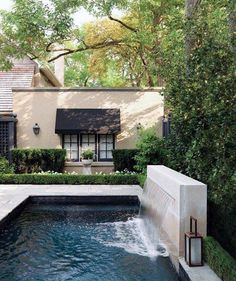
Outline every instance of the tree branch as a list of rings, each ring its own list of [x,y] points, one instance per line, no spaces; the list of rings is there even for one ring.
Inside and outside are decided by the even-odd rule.
[[[137,33],[139,31],[137,29],[132,27],[128,25],[122,21],[118,19],[114,18],[110,15],[109,14],[108,18],[113,21],[117,22],[123,26],[127,29],[128,29],[133,32]]]
[[[106,41],[98,43],[94,45],[88,45],[86,44],[82,47],[75,49],[65,49],[60,51],[65,51],[47,61],[50,62],[54,61],[63,56],[65,56],[73,53],[80,52],[88,50],[94,50],[103,48],[111,46],[115,46],[119,45],[123,43],[122,40],[114,40],[110,41]]]

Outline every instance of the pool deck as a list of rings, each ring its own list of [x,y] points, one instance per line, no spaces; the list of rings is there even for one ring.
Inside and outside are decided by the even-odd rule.
[[[140,199],[143,191],[141,187],[137,185],[0,185],[0,221],[4,218],[10,213],[21,203],[30,196],[136,196]]]

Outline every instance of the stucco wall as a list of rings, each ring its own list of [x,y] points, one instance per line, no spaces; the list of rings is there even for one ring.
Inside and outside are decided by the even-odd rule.
[[[163,112],[163,98],[157,90],[144,91],[136,90],[126,90],[122,89],[118,90],[100,89],[95,90],[81,89],[33,89],[15,89],[13,93],[13,111],[17,116],[18,121],[17,126],[17,146],[20,148],[61,148],[61,139],[59,135],[55,134],[55,130],[56,108],[119,108],[121,112],[121,132],[117,137],[116,148],[134,148],[137,137],[137,124],[140,123],[145,127],[156,127],[161,137],[161,123]],[[34,135],[32,128],[36,122],[41,128],[39,136]]]

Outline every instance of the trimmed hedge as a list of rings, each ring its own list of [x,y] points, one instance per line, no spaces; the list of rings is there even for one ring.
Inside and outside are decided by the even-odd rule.
[[[139,179],[139,175],[115,175],[117,174],[111,175],[82,175],[60,174],[15,174],[11,175],[0,175],[0,184],[37,184],[41,185],[60,184],[69,184],[73,185],[88,184],[95,184],[100,185],[98,184],[123,185],[133,185],[140,184]]]
[[[14,173],[14,169],[13,166],[11,166],[8,160],[2,157],[0,157],[0,174],[12,174]]]
[[[204,239],[204,258],[205,260],[215,273],[224,281],[231,281],[236,280],[236,262],[220,245],[214,238],[209,236]]]
[[[113,154],[114,170],[117,171],[122,171],[126,170],[131,171],[135,171],[135,170],[134,166],[136,165],[135,156],[137,155],[138,151],[137,149],[116,149],[111,153]]]
[[[65,159],[66,155],[66,151],[63,149],[15,149],[13,150],[12,151],[12,157],[15,168],[15,172],[18,173],[31,173],[43,171],[49,171],[62,172],[64,168]]]

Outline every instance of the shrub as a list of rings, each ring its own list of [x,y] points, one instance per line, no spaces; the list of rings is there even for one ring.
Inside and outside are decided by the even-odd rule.
[[[137,149],[115,149],[117,150],[113,150],[112,155],[113,153],[114,170],[117,171],[124,171],[126,170],[130,171],[134,171],[135,170],[134,166],[136,165],[135,156],[137,155],[138,151]]]
[[[95,184],[100,185],[100,184],[123,185],[132,185],[139,184],[139,180],[138,175],[115,175],[117,174],[109,175],[83,175],[61,174],[16,174],[12,175],[0,175],[0,184],[38,184],[42,185],[55,184],[69,184],[73,185],[86,184]]]
[[[226,184],[225,184],[224,188],[219,188],[213,189],[208,191],[208,233],[212,236],[236,259],[236,235],[235,237],[236,229],[236,175],[234,175],[230,181]]]
[[[210,237],[206,237],[204,240],[204,258],[208,264],[222,280],[227,281],[231,281],[236,280],[236,262],[220,245],[214,238]]]
[[[66,153],[67,152],[63,149],[14,149],[13,151],[12,149],[12,154],[13,162],[15,166],[16,173],[30,173],[44,171],[53,170],[51,171],[61,172],[63,171]]]
[[[160,165],[165,163],[167,158],[167,151],[166,149],[164,140],[159,138],[155,130],[151,128],[148,129],[142,130],[141,129],[139,136],[139,138],[137,144],[138,152],[136,156],[135,157],[136,162],[137,160],[137,164],[135,168],[139,171],[145,173],[146,171],[147,165]]]
[[[0,157],[0,174],[10,174],[14,173],[14,170],[12,166],[10,165],[8,160],[4,158]]]

